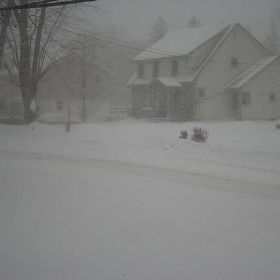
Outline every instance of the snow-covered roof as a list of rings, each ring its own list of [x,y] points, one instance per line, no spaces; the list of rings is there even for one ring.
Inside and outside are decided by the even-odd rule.
[[[265,68],[277,58],[279,56],[269,56],[271,57],[267,57],[263,58],[250,66],[243,72],[240,74],[232,81],[228,84],[226,85],[225,89],[241,88],[239,87],[241,87],[255,76]]]
[[[216,45],[209,55],[208,56],[203,62],[195,71],[193,75],[196,76],[204,67],[209,61],[211,58],[213,56],[220,46],[224,41],[236,25],[237,24],[230,24],[232,25],[228,25],[227,28],[225,28],[226,31],[224,33],[221,39]]]
[[[171,31],[166,34],[163,38],[142,52],[133,59],[135,61],[150,59],[154,59],[174,56],[187,55],[192,51],[208,40],[228,27],[228,25],[224,25],[220,25],[212,26],[207,26],[195,28],[191,28],[180,30]]]
[[[135,73],[127,84],[128,86],[135,85],[148,85],[155,81],[157,81],[168,87],[181,87],[182,85],[182,83],[192,82],[194,77],[195,76],[176,77],[158,77],[146,79],[141,78],[137,78],[137,74]]]
[[[153,79],[151,78],[139,78],[137,77],[137,73],[134,73],[130,80],[129,80],[127,84],[128,86],[135,85],[147,85],[151,83]]]
[[[183,82],[189,82],[193,81],[193,76],[188,76],[184,77],[160,77],[154,78],[163,84],[164,85],[168,87],[181,87]]]

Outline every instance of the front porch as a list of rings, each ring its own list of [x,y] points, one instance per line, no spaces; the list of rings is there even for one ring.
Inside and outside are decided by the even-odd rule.
[[[159,82],[155,81],[147,86],[134,88],[132,94],[132,115],[137,118],[144,118],[149,119],[156,122],[165,121],[184,121],[193,120],[195,116],[195,94],[194,85],[191,83],[185,85],[177,86],[166,86]]]

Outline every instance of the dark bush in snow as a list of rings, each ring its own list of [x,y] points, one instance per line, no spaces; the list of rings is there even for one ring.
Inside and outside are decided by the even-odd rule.
[[[193,134],[191,138],[192,141],[199,142],[206,142],[206,140],[207,140],[209,136],[209,132],[205,129],[200,128],[196,127],[193,130]]]
[[[280,129],[280,117],[276,122],[276,128],[279,129]]]
[[[187,139],[188,135],[187,130],[183,130],[182,132],[181,130],[181,135],[178,137],[181,139]]]

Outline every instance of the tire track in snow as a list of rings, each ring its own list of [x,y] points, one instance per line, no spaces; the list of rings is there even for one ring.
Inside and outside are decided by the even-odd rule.
[[[181,182],[203,187],[235,192],[240,192],[248,194],[254,194],[260,196],[267,196],[273,198],[280,199],[280,185],[272,184],[265,184],[244,180],[233,179],[213,174],[209,174],[200,172],[195,172],[184,170],[152,166],[115,160],[98,158],[89,158],[69,155],[57,154],[49,154],[34,152],[12,151],[8,151],[0,150],[0,159],[5,157],[6,158],[34,160],[53,161],[62,163],[82,165],[90,167],[114,170],[126,172],[133,172],[139,175],[157,177],[156,175],[170,181],[176,180]]]

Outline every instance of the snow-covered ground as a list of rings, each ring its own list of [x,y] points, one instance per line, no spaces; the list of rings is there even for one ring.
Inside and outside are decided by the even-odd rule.
[[[26,280],[127,279],[199,279],[203,280],[242,279],[247,280],[280,279],[280,130],[275,129],[275,122],[212,122],[190,123],[151,123],[143,121],[128,120],[120,122],[97,124],[72,124],[70,133],[65,134],[63,125],[47,125],[36,123],[30,125],[16,126],[0,125],[0,279]],[[179,139],[180,131],[187,129],[190,135],[194,126],[206,128],[210,134],[207,143],[196,143],[189,140]]]

